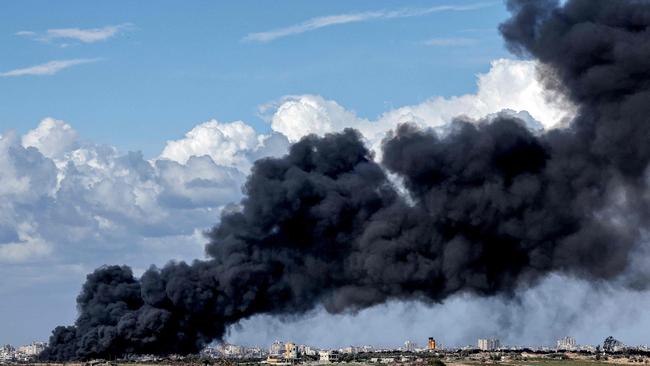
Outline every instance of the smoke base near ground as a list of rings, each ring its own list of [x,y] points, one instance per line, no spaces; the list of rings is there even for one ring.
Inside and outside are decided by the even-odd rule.
[[[455,294],[511,296],[556,272],[594,282],[607,282],[642,290],[648,278],[634,266],[646,227],[648,208],[646,169],[650,158],[648,118],[650,90],[649,48],[650,3],[643,1],[572,0],[561,6],[557,1],[511,0],[507,5],[514,15],[500,27],[508,46],[515,53],[532,56],[543,64],[539,71],[550,92],[565,94],[578,108],[577,118],[566,128],[533,135],[519,119],[504,114],[484,121],[454,120],[444,136],[405,123],[387,136],[382,145],[382,163],[377,163],[357,132],[350,129],[323,137],[307,136],[292,146],[287,156],[257,160],[244,188],[245,198],[222,215],[220,223],[207,234],[209,260],[151,268],[138,280],[128,267],[104,266],[89,275],[78,298],[79,316],[74,326],[55,328],[44,359],[63,360],[118,356],[127,353],[193,353],[215,339],[220,339],[230,326],[258,314],[302,314],[321,306],[330,313],[353,312],[390,301],[411,300],[435,304]],[[410,199],[406,200],[394,186],[387,173],[399,176]]]

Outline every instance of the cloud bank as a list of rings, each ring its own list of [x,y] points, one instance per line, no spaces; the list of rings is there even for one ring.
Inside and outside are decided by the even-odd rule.
[[[455,117],[460,116],[476,119],[505,110],[514,113],[523,112],[518,116],[533,123],[537,121],[547,129],[564,126],[575,115],[575,106],[555,94],[551,94],[537,81],[535,76],[536,64],[531,61],[516,61],[505,59],[492,61],[490,72],[477,76],[477,93],[448,98],[438,97],[431,98],[419,104],[394,109],[384,113],[374,120],[362,118],[335,102],[316,95],[288,96],[275,103],[261,107],[263,113],[270,109],[274,112],[269,118],[273,130],[284,134],[292,142],[309,133],[323,134],[340,130],[346,127],[359,129],[369,142],[376,150],[386,131],[393,129],[399,124],[409,122],[424,128],[439,128],[444,126]]]

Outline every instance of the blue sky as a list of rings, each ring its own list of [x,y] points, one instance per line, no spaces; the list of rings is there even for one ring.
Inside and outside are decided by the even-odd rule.
[[[291,94],[318,94],[333,99],[361,116],[372,118],[392,107],[417,103],[433,95],[447,96],[468,93],[475,87],[475,74],[488,70],[490,60],[507,55],[495,27],[508,15],[500,2],[458,1],[324,1],[318,2],[278,1],[269,6],[262,1],[212,2],[191,2],[180,4],[171,1],[90,3],[83,1],[62,1],[54,7],[30,0],[2,2],[1,6],[0,43],[5,51],[0,59],[0,72],[42,64],[52,60],[100,59],[96,62],[70,67],[54,75],[1,78],[0,127],[24,132],[34,127],[41,118],[52,116],[70,122],[85,138],[114,145],[123,150],[142,150],[147,157],[159,153],[164,141],[177,138],[199,122],[214,118],[224,121],[243,120],[261,131],[270,129],[259,115],[258,106]],[[479,10],[434,12],[426,15],[395,18],[381,18],[327,27],[266,42],[245,41],[246,35],[291,26],[316,17],[377,11],[421,10],[448,4],[456,6],[483,4]],[[122,24],[131,24],[113,37],[92,44],[65,40],[41,42],[15,34],[21,31],[43,32],[49,29],[74,28],[89,29]],[[425,44],[433,38],[435,45]]]

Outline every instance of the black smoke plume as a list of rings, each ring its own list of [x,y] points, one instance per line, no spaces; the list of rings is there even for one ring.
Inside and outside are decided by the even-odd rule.
[[[384,139],[382,165],[377,164],[355,130],[319,137],[309,136],[292,146],[286,157],[256,161],[244,189],[246,196],[238,208],[224,213],[219,224],[208,233],[207,260],[191,263],[171,263],[160,269],[152,267],[138,280],[127,267],[102,267],[89,275],[77,300],[79,316],[74,326],[56,328],[42,357],[51,360],[114,357],[129,353],[184,354],[196,352],[211,341],[222,337],[230,325],[255,314],[300,314],[321,305],[331,312],[357,310],[393,299],[412,299],[435,303],[458,291],[480,295],[511,294],[555,271],[595,281],[615,280],[628,271],[630,258],[647,224],[647,168],[650,157],[650,2],[638,0],[571,0],[563,6],[551,0],[514,0],[507,3],[514,16],[500,27],[510,49],[518,54],[532,56],[540,61],[540,75],[552,93],[562,93],[579,107],[578,117],[567,127],[535,136],[517,119],[501,116],[489,121],[454,121],[445,136],[404,124]],[[386,170],[401,178],[409,197],[405,198],[387,176]]]

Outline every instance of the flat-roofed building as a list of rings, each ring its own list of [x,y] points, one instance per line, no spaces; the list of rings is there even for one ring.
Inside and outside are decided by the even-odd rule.
[[[489,338],[491,339],[479,339],[478,342],[478,349],[485,351],[491,351],[499,349],[501,347],[500,342],[498,339],[494,338]]]

